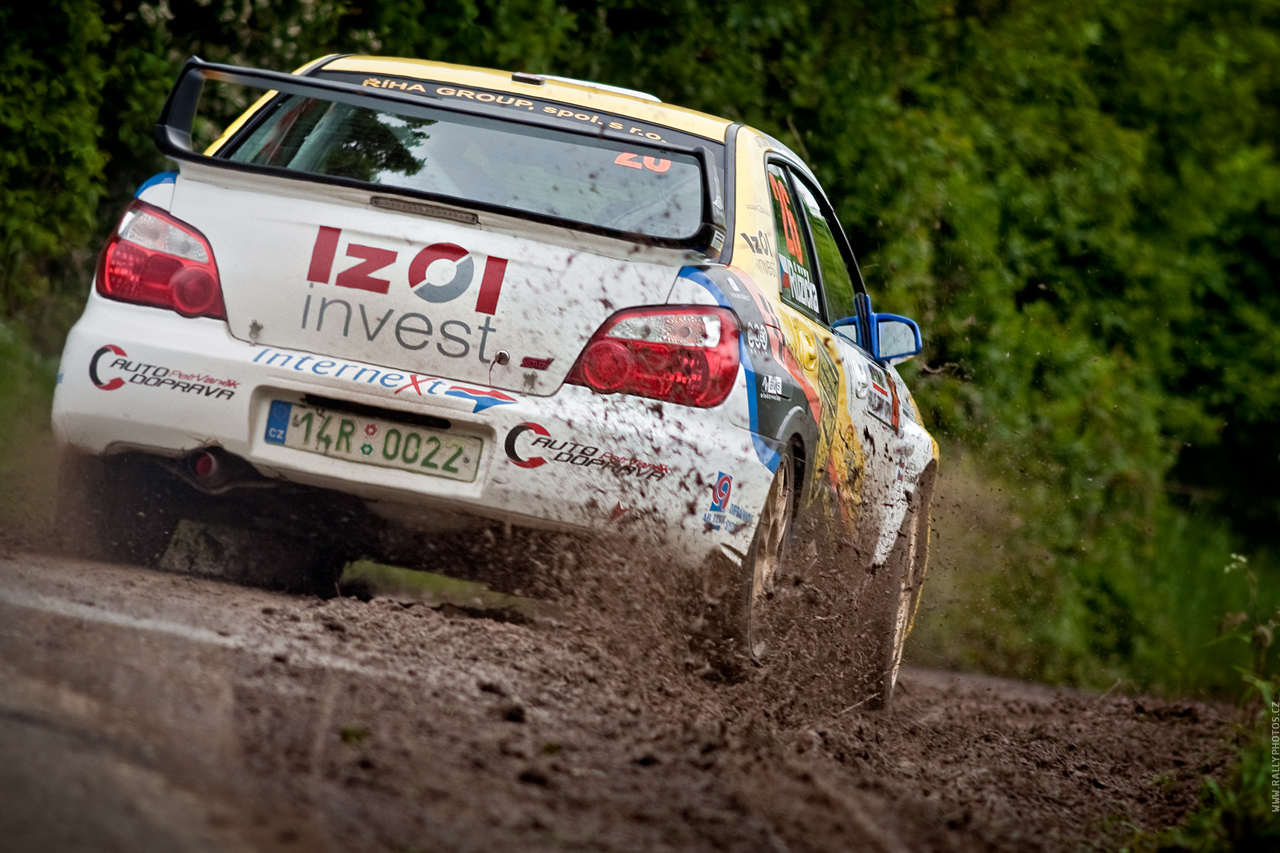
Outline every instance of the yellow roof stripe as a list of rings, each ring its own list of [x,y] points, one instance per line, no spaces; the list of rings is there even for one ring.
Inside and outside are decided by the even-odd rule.
[[[424,60],[359,56],[337,58],[326,64],[325,70],[352,72],[381,76],[385,75],[443,82],[459,86],[473,87],[545,100],[556,101],[593,110],[612,113],[723,142],[729,121],[692,110],[645,100],[577,84],[548,80],[542,85],[514,82],[508,72]]]

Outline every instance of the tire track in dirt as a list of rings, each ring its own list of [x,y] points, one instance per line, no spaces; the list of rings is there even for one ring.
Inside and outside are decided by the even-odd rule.
[[[246,589],[204,579],[34,555],[0,558],[0,834],[22,849],[82,849],[86,837],[99,849],[137,849],[137,838],[160,839],[152,849],[197,850],[886,850],[1058,850],[1116,841],[1128,823],[1150,828],[1173,823],[1194,804],[1203,772],[1219,772],[1226,754],[1220,740],[1229,708],[1201,703],[1097,696],[977,677],[908,670],[893,712],[867,712],[823,685],[821,662],[757,673],[735,685],[705,680],[682,639],[677,592],[610,563],[588,568],[561,616],[521,624],[385,598],[316,600]]]

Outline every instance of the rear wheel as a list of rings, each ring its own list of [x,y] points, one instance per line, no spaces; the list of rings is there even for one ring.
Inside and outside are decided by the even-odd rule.
[[[782,629],[775,604],[790,532],[794,506],[793,467],[791,456],[787,452],[778,468],[763,507],[745,568],[749,571],[745,625],[746,648],[754,662],[761,662],[778,646]]]
[[[752,665],[761,663],[778,652],[785,630],[778,599],[794,512],[796,470],[792,453],[788,449],[783,454],[761,510],[753,539],[744,560],[730,571],[711,575],[707,598],[712,608],[707,623],[710,645],[710,664],[730,681],[743,677]]]
[[[68,451],[60,458],[56,524],[59,543],[64,551],[76,556],[154,566],[160,562],[179,521],[181,486],[169,473],[146,457],[134,454],[105,457],[91,456]]]

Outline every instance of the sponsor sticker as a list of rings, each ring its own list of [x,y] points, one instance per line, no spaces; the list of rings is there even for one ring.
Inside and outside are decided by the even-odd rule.
[[[870,414],[887,425],[896,429],[899,419],[896,401],[896,392],[892,385],[891,381],[883,369],[874,365],[867,365],[870,372],[870,386],[867,398],[867,407]]]
[[[408,261],[407,270],[398,265],[401,253],[396,250],[348,242],[345,255],[360,261],[332,275],[335,261],[342,237],[342,229],[330,226],[319,226],[307,272],[307,281],[319,284],[333,284],[340,287],[387,295],[394,280],[403,280],[416,296],[429,303],[451,302],[467,292],[476,279],[477,263],[472,253],[463,247],[450,243],[435,243],[421,249]],[[507,259],[484,255],[484,260],[475,312],[492,315],[496,312],[507,265]],[[391,278],[372,275],[392,266]]]
[[[370,365],[320,357],[296,352],[286,352],[264,347],[253,357],[252,362],[282,370],[336,378],[365,387],[390,391],[392,396],[443,397],[455,398],[469,403],[469,412],[478,413],[493,407],[516,403],[516,398],[504,392],[486,388],[477,388],[430,376],[388,370]]]
[[[777,375],[772,375],[758,374],[759,380],[759,392],[762,397],[773,400],[782,400],[789,399],[789,395],[785,391],[782,377]]]
[[[504,450],[509,460],[519,467],[528,469],[540,467],[548,463],[573,465],[578,467],[604,471],[622,477],[646,480],[663,480],[670,470],[666,465],[641,460],[622,453],[615,453],[608,449],[553,437],[548,429],[537,423],[527,422],[513,427],[506,436]]]
[[[631,168],[648,170],[658,173],[665,173],[670,169],[671,163],[668,159],[646,156],[642,157],[634,152],[622,152],[614,161],[615,165]]]
[[[708,531],[724,529],[735,537],[745,528],[751,525],[754,520],[754,515],[731,502],[733,490],[733,476],[719,471],[712,487],[712,499],[707,511],[704,513],[703,520]]]
[[[345,72],[327,72],[321,76],[342,79],[357,79],[363,88],[394,90],[414,94],[430,99],[448,99],[534,113],[568,123],[586,124],[656,142],[666,142],[659,126],[646,124],[622,117],[588,111],[581,107],[569,108],[562,103],[522,97],[509,93],[466,88],[413,78],[393,77],[358,76]],[[665,171],[661,167],[653,171]]]
[[[215,377],[198,370],[187,371],[162,365],[151,364],[129,358],[125,350],[117,345],[107,344],[98,349],[90,359],[87,371],[93,384],[100,390],[114,391],[129,385],[173,391],[180,393],[223,400],[232,399],[240,381]]]
[[[772,245],[769,236],[763,231],[758,231],[755,236],[750,235],[745,232],[740,232],[741,238],[755,255],[763,255],[767,257],[773,257],[773,252]]]
[[[768,333],[764,325],[760,323],[748,322],[745,328],[745,337],[748,347],[755,352],[764,353],[769,353],[769,338]]]
[[[486,350],[490,335],[498,331],[491,321],[497,310],[509,261],[493,255],[480,255],[454,243],[436,243],[407,252],[347,241],[344,254],[359,261],[334,272],[339,249],[343,247],[343,229],[330,226],[319,226],[305,275],[310,287],[329,285],[379,296],[407,290],[427,305],[449,304],[467,295],[476,283],[474,309],[476,316],[470,323],[455,319],[436,324],[425,314],[388,308],[381,310],[342,290],[330,291],[333,295],[307,293],[302,307],[301,329],[330,336],[357,337],[362,332],[371,343],[381,337],[410,351],[422,350],[434,342],[437,353],[449,358],[465,358],[474,350],[479,361],[488,365]]]

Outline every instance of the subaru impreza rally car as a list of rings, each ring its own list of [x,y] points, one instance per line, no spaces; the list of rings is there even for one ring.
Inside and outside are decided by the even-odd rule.
[[[595,535],[659,549],[673,565],[727,579],[710,598],[725,646],[758,661],[770,651],[769,605],[802,521],[814,553],[839,553],[848,570],[886,577],[885,635],[877,662],[890,691],[924,570],[936,449],[893,365],[920,351],[919,330],[909,319],[874,313],[849,244],[810,168],[777,140],[741,124],[663,104],[652,96],[579,81],[402,59],[334,56],[287,74],[188,61],[156,126],[158,145],[179,167],[141,186],[102,254],[86,310],[67,338],[52,416],[62,451],[61,525],[83,553],[144,562],[160,559],[180,519],[231,519],[302,556],[310,578],[331,587],[344,561],[378,549],[366,530],[386,522],[442,531],[494,524]],[[202,154],[192,148],[201,90],[212,81],[266,93]]]

